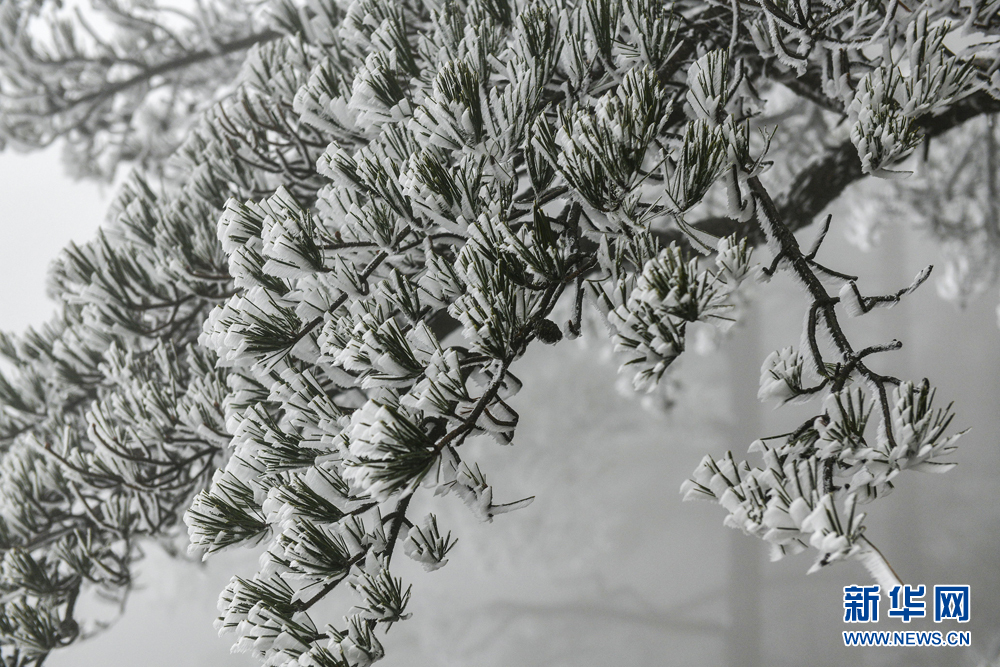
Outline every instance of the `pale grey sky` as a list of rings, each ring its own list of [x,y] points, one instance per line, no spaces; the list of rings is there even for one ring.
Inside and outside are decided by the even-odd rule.
[[[0,153],[0,200],[3,204],[0,226],[4,233],[0,245],[0,318],[0,330],[19,332],[29,325],[42,323],[53,313],[54,305],[45,296],[46,271],[51,261],[70,240],[81,242],[91,238],[102,220],[112,190],[104,188],[103,196],[96,184],[75,182],[64,176],[58,150],[51,150],[26,155],[9,152]]]

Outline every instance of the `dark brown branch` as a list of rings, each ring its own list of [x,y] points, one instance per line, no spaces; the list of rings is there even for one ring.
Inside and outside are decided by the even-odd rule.
[[[775,202],[778,217],[789,231],[793,232],[810,225],[814,219],[850,185],[864,177],[855,146],[848,140],[827,150],[812,161],[796,176],[791,185]],[[938,136],[980,115],[1000,112],[1000,103],[985,93],[977,93],[952,106],[947,112],[938,116],[925,118],[920,122],[928,137]],[[705,219],[694,225],[699,230],[721,237],[740,232],[756,245],[763,243],[764,237],[754,222],[743,223],[724,217]],[[460,327],[459,323],[444,311],[440,311],[433,316],[431,326],[438,338],[442,339]],[[686,234],[676,229],[656,232],[664,246],[674,241],[681,245],[688,245]],[[586,239],[580,239],[581,249],[588,251],[596,250],[596,245]]]
[[[53,110],[48,115],[65,112],[80,105],[95,101],[100,102],[128,89],[147,82],[153,78],[174,71],[184,69],[195,64],[247,49],[256,44],[273,40],[282,34],[270,29],[260,33],[255,33],[222,45],[217,49],[207,49],[191,52],[181,57],[147,68],[131,77],[118,82],[110,83],[106,86],[75,99],[67,99],[65,105]]]
[[[787,259],[790,269],[805,286],[817,309],[817,314],[821,317],[837,351],[845,364],[840,373],[856,372],[875,389],[878,396],[890,450],[896,446],[891,428],[892,420],[886,384],[898,384],[898,380],[878,374],[866,366],[848,340],[841,327],[835,306],[839,299],[830,296],[802,252],[789,225],[781,217],[779,209],[757,177],[751,177],[747,182],[757,203],[760,234],[768,234]],[[822,369],[822,359],[815,359],[815,363]],[[818,345],[811,344],[814,349],[818,349]]]
[[[811,225],[813,220],[849,186],[864,176],[855,146],[848,140],[826,150],[811,161],[798,173],[786,191],[777,197],[775,203],[780,218],[791,232]],[[928,137],[939,136],[973,118],[986,114],[1000,112],[1000,102],[980,91],[955,104],[946,112],[940,115],[921,119],[919,123]],[[696,229],[721,237],[744,232],[755,245],[765,240],[758,229],[749,227],[726,217],[716,217],[703,220],[694,225]],[[660,233],[661,240],[667,243],[674,241],[682,242],[683,235],[678,229]]]

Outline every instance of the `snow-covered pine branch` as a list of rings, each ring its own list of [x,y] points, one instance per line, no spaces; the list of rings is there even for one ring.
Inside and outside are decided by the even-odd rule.
[[[790,270],[811,297],[803,347],[768,359],[760,395],[784,399],[825,396],[818,416],[789,435],[755,444],[765,466],[707,459],[687,491],[717,499],[730,513],[729,523],[787,549],[812,546],[820,564],[857,557],[879,574],[890,570],[864,535],[857,503],[883,494],[901,470],[930,468],[953,449],[950,411],[932,408],[933,389],[873,373],[864,358],[894,346],[854,350],[837,320],[849,301],[862,311],[906,296],[864,297],[853,280],[800,249],[790,231],[808,224],[835,190],[866,173],[891,175],[922,138],[992,109],[994,41],[949,51],[953,5],[795,5],[593,0],[347,1],[274,2],[272,23],[286,33],[252,47],[235,84],[224,67],[217,74],[232,91],[199,116],[167,171],[178,177],[159,188],[135,175],[116,202],[110,224],[93,243],[69,249],[52,274],[64,310],[56,323],[1,346],[17,372],[0,383],[3,499],[0,648],[9,664],[32,665],[79,636],[76,599],[95,590],[124,594],[139,538],[172,538],[183,511],[193,551],[207,555],[240,544],[265,545],[260,570],[250,579],[235,577],[221,596],[218,627],[268,664],[300,667],[369,665],[392,648],[383,631],[408,617],[409,586],[392,573],[399,552],[432,570],[444,565],[456,538],[433,515],[418,520],[408,514],[417,495],[455,495],[483,522],[531,503],[495,490],[463,444],[473,437],[516,443],[516,363],[529,346],[578,335],[589,293],[638,389],[653,390],[685,347],[689,326],[730,326],[756,242],[766,242],[773,256],[759,276]],[[762,111],[783,83],[802,97],[807,109],[770,124]],[[318,603],[340,585],[353,589],[356,603],[334,618],[315,618]],[[852,131],[818,160],[805,159],[830,132],[829,113],[847,114]],[[964,23],[992,35],[992,17],[976,6]],[[97,88],[129,82],[98,68]],[[821,356],[821,337],[833,339],[836,358]],[[703,200],[725,189],[725,208]],[[36,136],[60,134],[44,121]]]
[[[163,170],[165,160],[178,148],[195,118],[231,89],[231,83],[251,46],[278,38],[279,33],[262,19],[261,0],[219,0],[193,4],[186,12],[168,2],[136,2],[116,0],[96,0],[86,5],[77,2],[4,0],[0,5],[0,149],[36,150],[61,141],[66,165],[74,176],[111,181],[120,163],[136,165],[151,173]]]

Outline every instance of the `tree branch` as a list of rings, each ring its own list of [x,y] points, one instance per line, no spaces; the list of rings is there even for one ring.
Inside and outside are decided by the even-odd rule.
[[[67,104],[54,112],[58,113],[67,111],[87,102],[104,100],[132,87],[146,82],[156,76],[182,69],[198,63],[247,49],[256,44],[273,40],[281,36],[281,33],[271,30],[255,33],[228,43],[220,45],[218,49],[205,49],[189,53],[185,56],[150,67],[131,77],[108,85],[76,99],[67,100]]]
[[[807,226],[850,185],[864,177],[856,147],[848,140],[826,150],[811,161],[798,173],[786,191],[777,197],[775,203],[780,217],[792,232]],[[927,137],[939,136],[980,115],[1000,112],[1000,102],[982,91],[961,100],[941,115],[923,118],[919,122]],[[694,228],[720,237],[742,232],[756,246],[765,240],[758,228],[749,226],[726,217],[712,217],[694,224]],[[682,243],[683,233],[678,230],[668,230],[658,234],[665,243],[676,241]]]

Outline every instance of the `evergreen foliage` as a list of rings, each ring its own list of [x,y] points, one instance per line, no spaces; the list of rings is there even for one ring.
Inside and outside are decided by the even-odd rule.
[[[278,38],[278,33],[261,19],[262,0],[215,0],[190,6],[158,0],[93,0],[87,4],[57,0],[3,0],[0,4],[0,148],[30,150],[45,147],[60,139],[71,175],[111,181],[120,162],[138,164],[151,173],[162,169],[164,160],[176,150],[194,119],[232,89],[232,83],[250,46]]]
[[[366,666],[385,655],[387,628],[408,618],[410,587],[392,572],[400,552],[433,571],[444,565],[456,538],[434,516],[412,517],[409,506],[417,494],[455,495],[483,522],[529,504],[495,490],[463,445],[473,437],[515,443],[517,378],[512,368],[530,345],[580,336],[588,302],[601,317],[636,391],[656,392],[697,327],[725,329],[739,318],[743,282],[789,271],[810,297],[801,347],[774,353],[761,368],[761,399],[816,402],[816,416],[781,436],[759,438],[749,448],[762,464],[706,457],[684,488],[685,497],[714,499],[729,512],[725,523],[772,543],[775,556],[812,548],[817,566],[859,558],[882,583],[897,577],[866,535],[859,505],[888,493],[904,470],[946,471],[956,438],[950,408],[933,407],[934,388],[873,372],[867,358],[900,347],[898,341],[856,350],[840,321],[897,303],[929,276],[891,295],[865,296],[855,279],[817,260],[829,218],[811,249],[803,250],[792,232],[808,224],[842,188],[863,175],[897,177],[919,142],[997,107],[996,5],[922,4],[567,0],[318,0],[272,3],[265,28],[245,21],[228,2],[209,7],[199,31],[174,35],[157,4],[98,2],[96,6],[121,18],[149,62],[136,63],[86,24],[44,23],[56,36],[46,50],[32,44],[48,3],[5,2],[6,17],[22,28],[5,32],[0,94],[6,139],[36,146],[63,136],[79,164],[107,176],[122,159],[148,162],[162,184],[137,172],[122,188],[106,227],[92,243],[68,248],[52,272],[52,291],[64,306],[57,321],[0,342],[14,372],[0,379],[0,552],[0,650],[7,666],[36,665],[96,626],[74,612],[79,595],[126,596],[142,539],[174,537],[183,516],[193,552],[207,556],[238,544],[263,544],[259,571],[249,579],[235,577],[221,595],[218,628],[267,664],[303,667]],[[355,604],[337,617],[316,617],[316,604],[341,586],[354,590]],[[771,124],[764,110],[787,89],[800,96],[786,122]],[[234,84],[228,63],[253,41]],[[163,121],[153,134],[135,119],[147,112]],[[143,88],[112,94],[130,77],[145,77]],[[754,246],[764,242],[770,265],[756,266]],[[165,108],[151,89],[176,90]],[[162,156],[183,135],[184,141],[168,164]],[[82,88],[64,89],[70,73]]]

